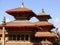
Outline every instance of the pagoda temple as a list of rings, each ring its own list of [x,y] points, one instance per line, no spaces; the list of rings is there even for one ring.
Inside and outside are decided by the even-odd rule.
[[[15,19],[16,20],[12,21],[6,23],[6,19],[4,16],[2,23],[1,25],[0,23],[0,44],[3,45],[53,45],[53,42],[56,38],[57,40],[58,35],[54,33],[51,33],[51,29],[55,28],[53,24],[49,23],[48,20],[52,18],[51,17],[50,15],[45,13],[44,9],[43,8],[40,14],[36,14],[31,10],[25,7],[23,2],[21,6],[22,7],[11,9],[12,10],[7,10],[6,13],[7,13],[15,18]],[[35,17],[40,21],[36,22],[32,23],[33,22],[28,21],[33,17]]]

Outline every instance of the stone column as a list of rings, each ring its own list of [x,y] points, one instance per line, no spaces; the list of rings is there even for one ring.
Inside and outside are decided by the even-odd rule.
[[[4,16],[2,23],[3,27],[3,28],[2,32],[3,30],[2,35],[2,45],[5,45],[5,30],[6,20]]]

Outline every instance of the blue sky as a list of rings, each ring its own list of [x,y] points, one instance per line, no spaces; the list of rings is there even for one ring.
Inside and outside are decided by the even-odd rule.
[[[45,11],[47,14],[51,14],[49,15],[53,18],[48,21],[51,22],[53,25],[54,23],[54,26],[59,28],[60,26],[60,0],[23,0],[25,5],[25,7],[29,8],[30,9],[34,11],[32,12],[35,12],[37,14],[41,12],[41,11],[43,7]],[[19,7],[21,6],[22,0],[0,0],[0,24],[2,22],[2,18],[5,16],[7,20],[7,21],[11,21],[15,19],[14,18],[8,14],[4,12],[7,10]],[[35,22],[36,20],[37,19],[33,18],[30,20]]]

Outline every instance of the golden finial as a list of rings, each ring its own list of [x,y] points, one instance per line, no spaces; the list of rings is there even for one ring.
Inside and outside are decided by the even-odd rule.
[[[22,2],[21,8],[24,8],[24,3]],[[22,0],[22,1],[23,1],[24,0]]]
[[[42,9],[42,13],[45,13],[44,10],[45,9]]]
[[[2,21],[2,25],[5,26],[6,24],[6,18],[4,17]]]

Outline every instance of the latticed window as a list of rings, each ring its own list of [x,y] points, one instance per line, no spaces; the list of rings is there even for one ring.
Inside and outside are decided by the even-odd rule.
[[[24,35],[21,35],[21,40],[24,41],[24,37],[25,39]]]
[[[25,37],[26,42],[29,38],[29,36],[27,34]]]
[[[17,40],[20,40],[20,35],[17,35]]]
[[[14,40],[19,41],[30,41],[30,35],[26,34],[28,35],[22,34],[20,35],[9,35],[9,40],[16,41]]]

